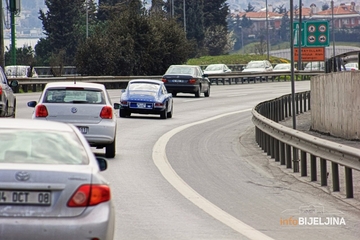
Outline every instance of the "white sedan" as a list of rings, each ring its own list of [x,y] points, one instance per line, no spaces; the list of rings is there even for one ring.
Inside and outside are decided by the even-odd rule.
[[[53,82],[46,85],[40,97],[39,102],[35,101],[28,102],[28,106],[35,108],[32,119],[56,121],[70,123],[78,127],[89,143],[93,147],[106,149],[105,154],[106,158],[111,158],[115,157],[116,151],[116,138],[117,122],[114,109],[119,109],[119,104],[115,103],[113,107],[104,84],[77,82]]]

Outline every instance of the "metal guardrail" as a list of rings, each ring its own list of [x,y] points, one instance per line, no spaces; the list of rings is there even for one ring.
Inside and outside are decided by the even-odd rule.
[[[353,198],[353,183],[352,170],[360,171],[360,152],[358,149],[315,137],[294,129],[286,127],[278,123],[293,114],[298,114],[310,110],[310,91],[295,94],[296,113],[292,113],[292,105],[291,94],[258,104],[252,111],[253,118],[252,119],[255,126],[256,141],[264,151],[282,165],[286,165],[287,168],[292,168],[294,172],[301,172],[301,176],[307,176],[307,156],[310,155],[310,161],[311,181],[317,181],[317,159],[320,159],[320,186],[327,186],[327,176],[331,174],[332,180],[332,188],[333,192],[340,191],[339,170],[339,165],[345,168],[345,189],[347,198]],[[331,172],[327,174],[327,162],[331,162]],[[300,152],[300,160],[299,157],[299,150]]]
[[[66,81],[77,81],[101,83],[105,84],[106,88],[112,89],[125,88],[128,82],[133,79],[150,79],[161,80],[162,76],[93,76],[73,76],[62,77],[22,78],[12,78],[8,80],[17,80],[19,83],[19,87],[14,92],[19,92],[21,88],[25,92],[32,91],[34,92],[43,90],[45,85],[49,82]],[[220,74],[209,74],[208,78],[209,78],[212,84],[217,84],[221,83],[225,85],[226,84],[250,83],[250,82],[254,83],[258,82],[267,81],[270,79],[273,81],[277,79],[277,81],[290,79],[291,71],[285,71],[283,72],[275,72],[253,73],[249,73],[235,72]],[[313,71],[309,72],[303,71],[296,71],[295,76],[301,80],[306,80],[313,76],[325,73],[320,71]]]

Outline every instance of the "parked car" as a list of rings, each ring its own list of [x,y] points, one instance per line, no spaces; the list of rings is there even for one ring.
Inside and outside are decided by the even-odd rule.
[[[352,63],[348,63],[343,66],[345,66],[345,70],[347,71],[351,71],[358,70],[358,63],[356,62],[350,62]]]
[[[14,89],[18,86],[18,81],[14,80],[9,83],[9,81],[4,72],[3,68],[1,66],[0,68],[0,117],[10,117],[15,118],[16,112],[16,97],[14,93]]]
[[[273,69],[273,71],[291,71],[291,64],[289,63],[280,63],[276,65]],[[293,69],[296,70],[296,68]]]
[[[207,66],[204,70],[204,74],[217,74],[228,73],[232,72],[230,68],[228,68],[228,66],[224,64],[211,64]]]
[[[205,75],[200,67],[201,66],[191,65],[171,65],[163,76],[162,79],[165,85],[168,92],[175,96],[179,93],[190,93],[195,94],[195,97],[200,97],[201,93],[204,93],[205,98],[210,96],[210,82],[206,73]]]
[[[107,162],[105,158],[95,156],[86,140],[79,130],[74,125],[50,121],[36,121],[29,119],[2,119],[0,126],[0,140],[3,144],[0,149],[0,211],[1,239],[35,239],[39,240],[58,239],[113,239],[114,231],[115,213],[109,184],[100,173],[107,169]]]
[[[163,82],[155,80],[144,79],[130,80],[127,87],[123,92],[120,99],[120,108],[119,113],[120,117],[129,117],[131,113],[148,114],[159,114],[162,119],[172,118],[173,114],[173,101],[172,94],[168,93],[165,86]]]
[[[103,84],[79,82],[51,82],[46,85],[40,97],[39,101],[29,101],[27,106],[35,108],[32,117],[34,119],[43,120],[47,120],[63,122],[74,124],[83,134],[92,147],[101,148],[105,148],[105,156],[112,159],[116,153],[116,138],[117,122],[114,109],[119,109],[119,105],[117,102],[113,107],[110,98],[104,85]]]
[[[268,60],[255,60],[248,62],[248,63],[245,68],[242,72],[245,73],[254,73],[269,72],[273,71],[273,68],[271,64]],[[243,79],[248,81],[250,80],[254,80],[255,78],[250,78],[244,77]],[[260,77],[256,77],[256,80],[259,79],[260,79]],[[265,79],[264,77],[263,79]]]
[[[30,77],[37,78],[38,76],[37,72],[36,71],[34,67],[23,65],[13,65],[9,66],[5,66],[5,72],[8,78],[25,78]]]

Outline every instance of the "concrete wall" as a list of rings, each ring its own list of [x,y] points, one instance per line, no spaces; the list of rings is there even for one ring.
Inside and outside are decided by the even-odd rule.
[[[360,71],[348,71],[346,72],[339,72],[331,73],[315,76],[311,78],[311,111],[312,129],[320,132],[347,139],[354,140],[360,140]]]

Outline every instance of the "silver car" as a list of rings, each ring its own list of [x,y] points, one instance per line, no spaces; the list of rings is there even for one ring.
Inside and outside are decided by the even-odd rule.
[[[117,121],[114,109],[119,109],[119,104],[115,103],[113,107],[104,84],[77,82],[53,82],[46,85],[42,93],[38,102],[34,101],[28,102],[28,106],[35,108],[32,117],[33,119],[48,120],[70,123],[78,127],[92,147],[101,148],[105,148],[105,157],[110,158],[115,157],[116,151],[116,139]]]
[[[16,112],[16,97],[14,93],[14,88],[18,87],[18,81],[14,80],[9,83],[9,82],[1,66],[0,67],[0,117],[11,117],[15,118]]]
[[[21,239],[37,240],[90,239],[113,239],[115,216],[114,206],[111,197],[111,190],[109,184],[100,173],[107,168],[106,158],[97,157],[93,154],[89,145],[81,132],[74,125],[51,121],[36,121],[29,119],[14,119],[0,119],[0,139],[1,143],[0,158],[0,239],[14,240]]]

